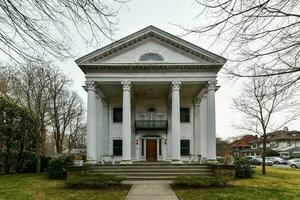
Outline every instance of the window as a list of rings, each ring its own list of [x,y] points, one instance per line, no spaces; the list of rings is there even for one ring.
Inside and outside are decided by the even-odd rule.
[[[180,122],[190,122],[190,108],[180,108]]]
[[[163,155],[162,154],[162,145],[161,142],[162,144],[162,139],[159,139],[159,156]]]
[[[118,108],[120,107],[117,108],[113,108],[113,122],[122,122],[122,108]]]
[[[116,156],[121,156],[122,154],[122,140],[120,139],[116,139],[118,140],[113,140],[113,155]]]
[[[162,56],[160,54],[151,52],[150,53],[146,53],[142,54],[139,58],[139,61],[162,61],[164,60]]]
[[[144,155],[144,139],[142,139],[141,142],[142,147],[141,148],[142,152],[141,153],[143,157]]]
[[[190,152],[190,140],[181,140],[180,144],[181,156],[189,156]]]

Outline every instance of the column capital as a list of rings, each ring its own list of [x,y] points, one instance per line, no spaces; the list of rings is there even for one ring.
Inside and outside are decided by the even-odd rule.
[[[87,91],[95,91],[96,89],[95,82],[93,81],[86,81],[85,83],[87,87]]]
[[[175,80],[177,81],[172,81],[171,85],[172,83],[172,90],[179,90],[180,89],[181,81]]]
[[[207,86],[207,90],[216,90],[217,80],[209,80]]]
[[[123,90],[130,90],[131,88],[131,82],[129,81],[122,81],[121,83],[123,86]]]
[[[201,100],[201,98],[196,98],[194,101],[195,106],[200,106]]]

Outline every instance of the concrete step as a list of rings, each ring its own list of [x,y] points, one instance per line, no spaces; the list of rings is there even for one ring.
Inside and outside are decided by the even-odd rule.
[[[158,169],[160,168],[150,169],[152,168],[146,169],[122,169],[116,168],[118,169],[92,169],[87,171],[92,172],[147,172],[151,173],[160,172],[192,172],[190,171],[199,172],[207,172],[212,170],[210,169],[178,169],[168,168],[164,168]]]
[[[107,173],[103,173],[103,175],[109,175],[126,176],[199,176],[212,175],[213,173],[205,172],[203,173],[199,172],[197,173],[193,172],[187,173],[189,172],[177,173],[172,173],[168,172],[162,173],[161,172],[155,173],[141,173],[143,172],[135,173],[126,173],[118,172],[120,173],[113,172],[109,172]]]
[[[144,165],[139,166],[133,165],[123,165],[125,166],[119,165],[109,165],[111,166],[103,165],[99,165],[90,167],[86,168],[88,169],[211,169],[207,166],[202,166],[198,165],[194,166],[186,165],[163,165],[165,166],[155,165],[150,166]]]
[[[129,181],[138,180],[162,180],[164,181],[169,180],[173,180],[177,177],[175,176],[127,176],[127,179],[125,179]]]

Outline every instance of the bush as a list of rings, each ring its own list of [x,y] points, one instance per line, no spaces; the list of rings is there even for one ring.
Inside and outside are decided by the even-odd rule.
[[[60,157],[62,158],[58,158],[50,160],[48,165],[47,172],[49,178],[54,179],[66,179],[67,177],[67,173],[66,168],[68,163],[66,158],[64,157]]]
[[[291,153],[290,159],[296,158],[300,158],[300,153],[293,153],[292,155]]]
[[[279,157],[280,155],[280,153],[271,149],[268,149],[266,153],[266,157]]]
[[[37,163],[36,157],[34,153],[24,153],[18,160],[17,164],[16,165],[16,171],[19,173],[35,173],[36,171],[36,161]]]
[[[223,177],[205,176],[179,176],[175,178],[174,185],[180,186],[195,187],[207,188],[208,187],[221,187],[226,186],[231,179],[225,176]]]
[[[80,176],[74,177],[66,182],[66,187],[73,189],[86,189],[99,188],[103,188],[114,185],[120,185],[121,181],[125,180],[125,178],[124,177],[108,175],[95,175],[91,176]]]
[[[248,158],[242,157],[239,157],[235,158],[235,163],[234,161],[235,167],[235,177],[238,178],[251,178],[255,173],[255,172],[251,166],[251,164]]]

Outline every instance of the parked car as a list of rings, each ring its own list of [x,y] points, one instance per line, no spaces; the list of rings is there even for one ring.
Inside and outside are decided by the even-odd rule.
[[[287,164],[287,161],[279,157],[266,157],[267,162],[268,161],[272,161],[274,165],[275,164]]]
[[[252,165],[261,165],[262,163],[262,158],[258,157],[256,157],[249,160],[250,161]],[[265,164],[269,166],[272,166],[273,164],[273,162],[269,160],[265,160]]]
[[[292,167],[293,168],[300,168],[300,158],[296,158],[294,159],[288,160],[288,165]]]

